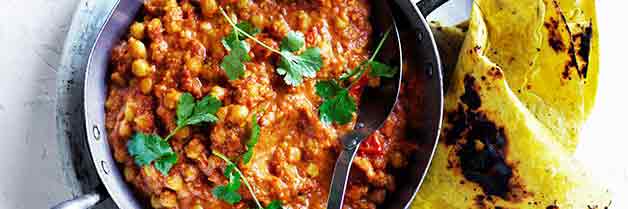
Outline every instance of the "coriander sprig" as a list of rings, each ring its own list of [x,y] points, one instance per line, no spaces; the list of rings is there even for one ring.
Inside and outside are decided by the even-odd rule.
[[[188,93],[183,93],[179,99],[176,111],[177,119],[176,123],[177,125],[175,129],[169,133],[165,139],[156,134],[146,134],[139,132],[135,134],[127,144],[128,153],[133,157],[136,164],[140,166],[149,165],[154,162],[155,168],[160,171],[163,175],[167,175],[172,166],[177,162],[178,158],[176,154],[167,141],[182,128],[191,125],[196,125],[205,122],[216,122],[218,119],[215,114],[222,104],[219,100],[212,96],[207,96],[196,103],[192,95]]]
[[[251,194],[255,203],[256,203],[259,208],[264,208],[259,201],[255,195],[253,187],[249,182],[246,177],[244,177],[243,173],[238,169],[235,163],[234,163],[228,158],[219,152],[214,150],[213,149],[212,154],[218,157],[227,163],[227,168],[231,167],[233,171],[237,172],[238,176],[240,177]],[[215,192],[216,188],[219,188],[217,187],[216,187],[213,192],[214,196],[218,192]],[[224,197],[218,196],[216,196],[220,199],[224,199]],[[226,170],[225,173],[227,173]]]
[[[186,92],[181,95],[178,102],[176,111],[177,119],[176,124],[177,124],[176,128],[164,139],[167,141],[182,128],[183,128],[189,125],[194,125],[199,124],[203,122],[216,122],[218,119],[215,114],[222,105],[221,101],[216,98],[212,96],[206,96],[196,103],[194,98],[191,94]]]
[[[394,76],[397,72],[397,68],[394,68],[382,63],[375,60],[377,56],[389,34],[393,30],[390,27],[384,34],[382,38],[378,44],[371,57],[367,60],[361,63],[351,71],[342,75],[339,79],[341,81],[345,81],[350,79],[356,77],[352,83],[352,84],[359,80],[369,67],[371,68],[370,75],[376,77],[385,77],[390,78]]]
[[[221,13],[237,34],[241,34],[247,37],[274,53],[281,56],[278,67],[276,70],[278,74],[284,76],[284,80],[288,85],[297,86],[303,82],[303,77],[315,77],[317,71],[319,71],[323,64],[319,49],[315,47],[310,47],[306,49],[299,55],[293,54],[305,46],[304,35],[299,32],[291,31],[282,39],[279,51],[262,42],[256,38],[248,31],[235,24],[227,14],[222,7],[220,9]],[[249,49],[242,46],[248,46],[246,43],[237,39],[232,39],[237,41],[232,41],[234,46],[240,47],[236,50],[232,50],[230,54],[223,59],[224,66],[220,65],[226,70],[228,75],[232,79],[238,78],[244,70],[244,66],[242,62],[251,60],[247,53]],[[230,48],[233,47],[229,44],[225,44]]]
[[[229,181],[226,185],[223,185],[215,187],[212,192],[218,199],[222,199],[231,204],[235,204],[241,200],[241,195],[236,192],[240,186],[240,178],[249,191],[254,201],[258,207],[258,209],[281,209],[282,207],[280,200],[274,200],[265,207],[264,208],[257,198],[254,192],[254,188],[243,174],[237,167],[230,159],[219,152],[215,150],[211,153],[226,162],[227,166],[225,170],[225,175]]]
[[[357,107],[355,99],[349,94],[349,90],[357,81],[361,79],[365,72],[370,68],[370,76],[377,77],[384,77],[391,78],[397,73],[397,69],[377,61],[375,59],[392,29],[390,27],[384,34],[373,54],[369,59],[361,63],[351,71],[342,75],[338,80],[326,80],[317,82],[315,86],[316,93],[324,100],[319,108],[319,116],[322,121],[326,123],[336,122],[342,125],[349,123],[353,117],[353,113],[357,112]],[[342,87],[341,84],[345,81],[353,79],[348,87]]]
[[[258,143],[260,132],[260,127],[257,121],[258,119],[257,115],[253,115],[251,123],[252,123],[250,139],[247,143],[247,150],[242,156],[242,162],[245,164],[249,163],[252,157],[254,151],[254,146]]]

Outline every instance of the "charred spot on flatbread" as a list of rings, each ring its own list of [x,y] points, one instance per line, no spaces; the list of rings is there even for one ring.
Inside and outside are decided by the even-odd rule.
[[[577,33],[573,35],[573,40],[576,50],[577,50],[576,55],[578,60],[579,68],[583,78],[587,77],[588,68],[588,64],[591,50],[591,43],[593,36],[593,27],[591,22],[586,26],[577,25],[579,27],[583,27],[582,32]]]
[[[475,84],[475,78],[469,75],[465,75],[464,80],[464,85],[465,89],[464,94],[459,99],[471,109],[476,110],[481,106],[481,99],[479,95],[478,90]]]
[[[559,24],[558,20],[554,18],[550,18],[549,21],[544,23],[545,28],[549,31],[548,41],[550,45],[556,52],[560,52],[565,50],[566,49],[566,45],[565,44],[562,40],[560,33],[558,30]]]
[[[477,197],[476,203],[480,206],[484,205],[483,201],[490,199],[494,196],[511,201],[517,201],[529,195],[523,188],[523,185],[516,176],[512,162],[507,162],[507,138],[505,128],[492,121],[480,108],[482,103],[475,77],[467,73],[463,78],[464,88],[464,92],[460,97],[457,109],[446,114],[448,124],[444,135],[445,143],[456,147],[455,160],[449,162],[449,168],[454,169],[459,169],[466,180],[477,184],[482,190],[485,196]]]
[[[487,117],[485,113],[467,108],[460,102],[458,108],[454,111],[447,113],[448,128],[445,131],[446,144],[456,146],[456,159],[447,163],[449,169],[459,169],[467,181],[477,184],[482,190],[485,196],[475,201],[477,203],[497,197],[514,202],[520,201],[531,194],[526,191],[521,180],[517,177],[514,165],[507,161],[508,146],[507,146],[508,138],[505,133],[505,128],[498,125]]]
[[[550,205],[545,208],[547,209],[560,209],[558,206],[554,205]]]

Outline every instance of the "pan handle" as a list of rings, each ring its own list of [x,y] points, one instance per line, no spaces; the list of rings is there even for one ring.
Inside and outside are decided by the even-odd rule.
[[[85,194],[81,195],[69,200],[60,203],[50,208],[52,209],[87,209],[92,207],[106,199],[107,195],[105,189],[100,185],[98,188]]]
[[[420,0],[417,4],[417,6],[422,14],[426,16],[432,12],[436,9],[441,6],[449,0]]]

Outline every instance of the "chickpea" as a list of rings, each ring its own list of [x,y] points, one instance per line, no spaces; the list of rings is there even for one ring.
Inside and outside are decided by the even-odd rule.
[[[150,202],[152,207],[155,208],[162,208],[163,206],[161,204],[159,197],[156,195],[152,196],[151,195]]]
[[[146,29],[148,32],[148,36],[149,38],[154,40],[161,36],[161,34],[163,31],[163,27],[160,19],[156,18],[154,18],[147,24]]]
[[[212,87],[210,91],[210,95],[220,100],[223,100],[226,94],[226,89],[223,88],[217,85],[213,87]]]
[[[274,36],[282,37],[290,31],[290,27],[286,21],[282,18],[279,18],[273,22],[271,26],[272,31]]]
[[[309,163],[306,169],[306,173],[310,176],[313,177],[317,177],[319,174],[319,170],[318,166],[312,163]]]
[[[220,107],[216,113],[216,115],[219,119],[219,121],[224,121],[226,118],[228,111],[228,107],[222,106],[224,107]]]
[[[297,162],[301,160],[301,150],[297,147],[290,147],[289,149],[289,153],[288,160],[291,162]]]
[[[231,122],[236,123],[241,123],[247,120],[247,118],[249,111],[247,107],[242,105],[232,105],[231,107],[230,105],[229,118],[228,118]]]
[[[169,176],[168,176],[166,180],[166,186],[171,189],[175,191],[177,191],[181,190],[183,186],[183,182],[181,176],[177,174]]]
[[[130,47],[129,51],[130,51],[132,57],[136,59],[143,59],[147,58],[147,51],[145,45],[140,41],[134,38],[130,38],[129,43],[129,47]]]
[[[194,76],[198,75],[201,70],[202,66],[202,62],[200,58],[196,57],[192,57],[192,58],[187,59],[185,66],[190,72],[192,76]]]
[[[121,73],[117,72],[115,72],[111,74],[111,81],[115,84],[119,86],[123,86],[126,85],[126,81],[123,77]]]
[[[128,102],[125,107],[124,114],[124,120],[128,121],[132,121],[134,118],[135,117],[136,105],[134,102]]]
[[[185,152],[187,157],[191,159],[199,159],[200,156],[204,149],[203,145],[199,142],[201,141],[197,139],[192,139],[194,140],[190,141],[186,147]]]
[[[130,33],[133,38],[140,40],[144,39],[144,35],[145,27],[144,23],[136,22],[135,22],[131,25],[130,29]]]
[[[160,175],[161,174],[158,174],[156,169],[152,166],[150,165],[146,165],[142,167],[142,171],[145,176],[148,177],[156,177]]]
[[[204,209],[200,204],[196,204],[192,209]]]
[[[131,136],[132,129],[128,121],[124,120],[122,121],[121,121],[119,125],[118,130],[119,135],[123,138],[127,138]]]
[[[166,0],[163,8],[166,10],[173,9],[171,8],[178,7],[177,1],[175,0]]]
[[[218,5],[216,1],[217,0],[200,0],[201,9],[204,16],[207,17],[212,17],[218,10]]]
[[[177,202],[177,198],[175,194],[173,192],[169,191],[165,191],[160,194],[159,201],[160,202],[162,206],[169,208],[173,208],[177,207],[178,203]]]
[[[209,34],[211,31],[213,27],[211,23],[207,21],[202,21],[200,24],[199,28],[205,33]]]
[[[124,174],[124,176],[127,181],[131,181],[137,174],[136,175],[136,170],[132,167],[130,166],[126,166],[128,167],[125,167],[123,172]]]
[[[345,18],[339,17],[338,16],[335,20],[335,26],[339,29],[344,29],[348,26],[348,22]]]
[[[183,169],[183,171],[182,173],[185,181],[191,181],[195,180],[198,176],[198,171],[194,166],[186,164]]]
[[[150,94],[151,91],[153,86],[153,82],[152,78],[148,77],[141,79],[139,85],[140,90],[142,93],[147,95]]]
[[[178,20],[173,20],[173,21],[166,23],[166,31],[168,31],[170,33],[176,33],[181,31],[182,29],[182,21]]]
[[[242,9],[246,9],[249,8],[250,3],[249,0],[238,0],[238,3],[237,4],[238,8]]]
[[[144,59],[136,59],[132,64],[132,71],[135,76],[140,77],[144,77],[150,74],[151,72],[151,67],[149,63]]]
[[[184,139],[190,136],[190,129],[189,127],[185,127],[180,129],[175,133],[174,137],[178,139]]]
[[[152,125],[152,121],[150,117],[150,115],[144,114],[139,116],[138,116],[133,120],[135,124],[137,129],[142,130],[150,130],[150,129]]]
[[[164,103],[166,107],[170,109],[174,109],[175,108],[177,104],[181,93],[176,90],[172,89],[166,94],[166,95],[164,99]]]
[[[263,29],[265,26],[265,21],[264,17],[260,14],[256,14],[252,16],[250,20],[253,25],[257,28]]]
[[[301,11],[298,12],[297,16],[300,22],[299,23],[300,29],[304,31],[306,31],[308,30],[311,23],[311,19],[309,15],[305,12],[301,10]]]
[[[155,62],[160,63],[165,59],[169,46],[167,42],[163,39],[158,39],[153,41],[150,45],[151,51],[151,60]]]

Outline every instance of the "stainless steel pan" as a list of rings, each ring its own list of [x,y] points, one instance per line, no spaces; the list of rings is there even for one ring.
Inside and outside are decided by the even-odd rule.
[[[399,184],[396,193],[387,200],[383,207],[393,209],[408,208],[424,178],[430,163],[438,138],[441,122],[443,107],[443,96],[441,63],[433,36],[424,17],[448,0],[396,0],[389,2],[377,0],[373,0],[373,10],[384,11],[394,14],[398,31],[395,37],[399,40],[400,34],[406,38],[402,44],[402,48],[410,47],[413,55],[404,57],[411,59],[409,68],[420,71],[418,74],[424,93],[419,99],[423,113],[417,118],[422,124],[414,131],[418,139],[419,151],[413,157],[407,170],[400,175]],[[117,4],[99,34],[90,54],[85,76],[84,98],[85,126],[91,159],[96,169],[102,185],[93,191],[71,200],[65,201],[51,208],[56,209],[79,209],[88,208],[97,204],[107,198],[112,198],[118,207],[122,209],[138,209],[143,208],[143,204],[136,199],[129,185],[125,182],[122,174],[116,165],[107,138],[105,127],[104,103],[106,99],[106,74],[108,66],[110,51],[127,30],[141,7],[143,0],[118,0]]]

